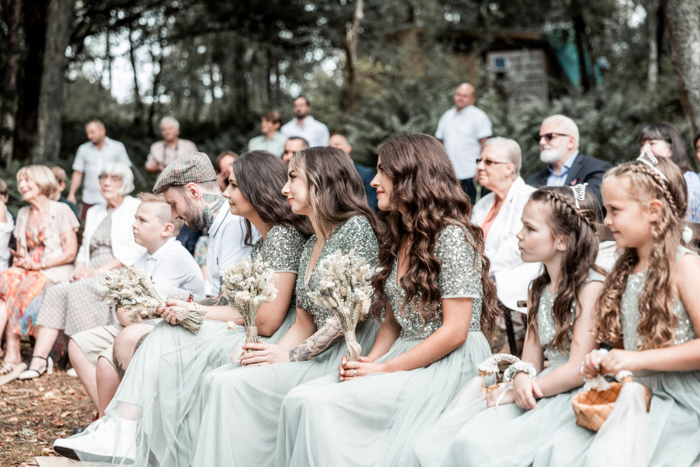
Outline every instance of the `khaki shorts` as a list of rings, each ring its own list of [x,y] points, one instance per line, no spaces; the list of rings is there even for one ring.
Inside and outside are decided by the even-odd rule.
[[[99,357],[105,357],[113,366],[113,345],[117,336],[125,326],[118,323],[117,324],[99,327],[78,333],[71,337],[91,363],[96,367]]]

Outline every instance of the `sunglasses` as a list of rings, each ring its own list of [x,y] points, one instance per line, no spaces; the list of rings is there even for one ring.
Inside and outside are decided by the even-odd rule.
[[[549,142],[553,139],[558,136],[564,137],[568,137],[571,136],[567,134],[553,133],[549,133],[545,134],[535,134],[533,137],[534,140],[539,143],[542,138],[545,138],[545,142]]]
[[[489,167],[494,164],[508,164],[511,162],[492,161],[494,160],[478,158],[476,161],[477,165],[482,162],[483,162],[485,166]]]

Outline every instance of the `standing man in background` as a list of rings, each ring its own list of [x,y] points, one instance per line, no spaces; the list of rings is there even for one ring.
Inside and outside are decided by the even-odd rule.
[[[75,195],[84,178],[85,182],[82,195],[82,207],[80,219],[84,221],[87,210],[94,205],[105,201],[100,192],[98,177],[103,166],[110,162],[117,162],[125,164],[129,167],[132,165],[123,143],[111,139],[106,136],[106,130],[103,122],[97,119],[93,119],[86,126],[86,133],[89,140],[78,148],[72,168],[71,184],[67,200],[76,204],[76,199]]]
[[[476,189],[474,185],[474,178],[477,172],[477,165],[476,161],[479,157],[484,143],[488,137],[492,136],[492,124],[485,112],[474,106],[475,98],[475,89],[470,83],[462,83],[457,89],[454,96],[455,106],[443,114],[439,121],[435,135],[443,144],[463,188],[474,204],[476,197]]]
[[[306,140],[310,147],[323,146],[329,146],[330,133],[326,125],[316,120],[310,114],[311,106],[307,97],[303,96],[298,96],[294,101],[294,112],[295,118],[280,128],[282,133],[289,138],[294,137],[300,137]]]
[[[145,166],[147,171],[153,173],[160,173],[164,168],[178,157],[182,155],[196,153],[197,149],[196,145],[191,141],[179,138],[180,128],[179,122],[174,117],[164,117],[160,122],[160,129],[164,140],[156,142],[151,145],[149,154]]]

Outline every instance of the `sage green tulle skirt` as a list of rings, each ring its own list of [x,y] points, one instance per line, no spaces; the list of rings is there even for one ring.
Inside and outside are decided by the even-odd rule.
[[[173,326],[165,322],[159,323],[137,351],[104,417],[90,425],[86,431],[76,436],[83,436],[100,429],[101,425],[111,419],[117,423],[117,433],[127,433],[133,437],[133,430],[123,429],[122,424],[137,427],[134,443],[136,456],[133,464],[126,460],[121,463],[140,466],[160,465],[165,466],[188,466],[193,447],[190,433],[198,428],[202,416],[198,412],[201,407],[198,398],[205,376],[215,369],[230,364],[230,354],[242,347],[246,337],[245,328],[239,325],[230,331],[225,322],[205,320],[197,335],[179,326]],[[273,336],[261,340],[272,343],[277,343],[296,320],[296,308],[290,308],[284,322]],[[86,455],[81,455],[81,461],[95,461]]]
[[[399,466],[404,467],[420,465],[412,447],[417,440],[424,436],[466,382],[477,374],[477,365],[491,356],[489,344],[482,333],[470,331],[467,341],[447,356],[426,367],[408,371],[372,374],[354,381],[339,382],[337,372],[296,388],[285,398],[279,423],[276,466]],[[410,350],[423,341],[398,339],[378,362],[390,360]]]
[[[647,466],[696,467],[700,464],[700,371],[672,372],[635,374],[634,380],[646,386],[652,393],[650,409],[648,416],[648,440],[646,445],[648,462]],[[559,428],[556,433],[540,447],[534,461],[534,465],[541,466],[565,465],[570,466],[585,466],[586,456],[593,441],[596,433],[576,425],[573,410],[568,410],[565,415],[567,423]]]
[[[191,459],[192,466],[237,466],[244,467],[273,465],[277,439],[279,415],[285,396],[297,386],[329,374],[337,374],[337,369],[346,351],[344,340],[340,342],[310,361],[285,363],[254,367],[227,366],[210,373],[206,378],[200,396],[202,420],[200,428],[192,435],[197,437],[196,448]],[[356,337],[362,348],[365,356],[372,348],[380,324],[372,318],[356,331]]]

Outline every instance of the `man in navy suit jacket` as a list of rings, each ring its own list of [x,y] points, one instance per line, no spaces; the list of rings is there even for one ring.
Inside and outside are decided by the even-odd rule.
[[[375,177],[376,173],[373,169],[359,164],[358,165],[354,160],[353,163],[363,182],[365,189],[369,206],[376,214],[378,209],[377,202],[376,189],[370,185],[373,178]],[[340,134],[333,134],[330,139],[329,146],[343,150],[349,157],[352,150],[352,147],[344,136]]]
[[[600,187],[604,173],[613,166],[608,162],[585,156],[579,152],[579,129],[573,120],[563,115],[554,115],[544,119],[539,133],[535,137],[540,147],[540,159],[549,166],[543,170],[530,176],[526,183],[534,187],[549,186],[572,186],[582,183],[588,183],[587,190],[593,193],[602,205]]]

